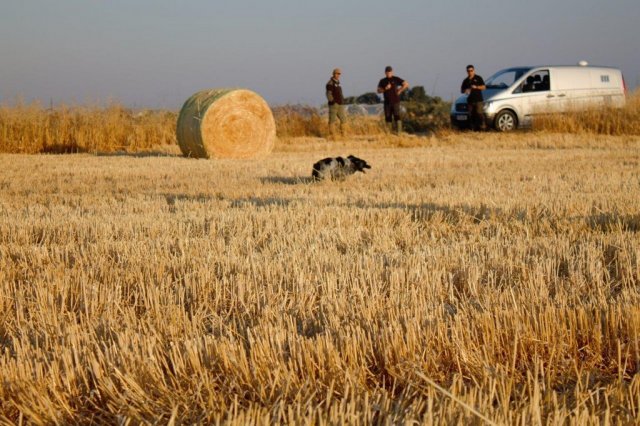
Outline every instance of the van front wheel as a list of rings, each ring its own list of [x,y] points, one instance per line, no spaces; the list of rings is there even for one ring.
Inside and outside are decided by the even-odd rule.
[[[507,132],[515,130],[517,127],[517,119],[514,113],[510,111],[506,110],[498,113],[494,121],[494,125],[497,130],[503,132]]]

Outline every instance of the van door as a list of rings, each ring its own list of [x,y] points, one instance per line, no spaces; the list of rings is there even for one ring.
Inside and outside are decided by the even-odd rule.
[[[588,101],[588,97],[590,84],[590,72],[588,68],[580,67],[558,67],[553,70],[554,81],[552,83],[552,92],[560,99],[558,112],[566,112],[583,109]]]
[[[545,83],[543,86],[544,94],[547,101],[545,113],[555,113],[562,112],[566,110],[569,99],[567,91],[560,87],[559,82],[559,78],[555,69],[549,69],[544,77]]]
[[[523,117],[522,125],[530,125],[533,117],[538,114],[545,114],[559,111],[561,108],[561,104],[566,96],[559,96],[560,94],[551,90],[553,84],[552,77],[549,69],[538,69],[527,75],[518,87],[514,90],[513,94],[520,98],[520,103],[522,107]]]

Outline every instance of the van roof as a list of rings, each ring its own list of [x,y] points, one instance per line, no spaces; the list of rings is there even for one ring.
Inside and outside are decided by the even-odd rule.
[[[535,69],[544,68],[551,68],[578,69],[588,69],[613,70],[621,72],[619,68],[608,66],[586,65],[588,66],[572,65],[537,65],[535,66],[516,66],[503,69],[497,72],[514,71],[521,71],[528,72]]]
[[[523,68],[535,69],[538,68],[563,68],[584,69],[604,69],[619,70],[619,68],[609,66],[589,65],[584,66],[578,65],[535,65],[537,66],[525,67],[520,67]]]

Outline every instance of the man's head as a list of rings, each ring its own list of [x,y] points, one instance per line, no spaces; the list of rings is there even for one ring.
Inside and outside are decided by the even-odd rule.
[[[468,65],[466,68],[468,76],[471,78],[473,78],[475,75],[475,67],[472,65]]]
[[[389,78],[393,77],[394,73],[393,72],[393,68],[390,66],[386,66],[385,69],[385,74],[387,78]]]
[[[337,80],[339,80],[341,75],[341,69],[339,68],[337,68],[333,70],[333,78]]]

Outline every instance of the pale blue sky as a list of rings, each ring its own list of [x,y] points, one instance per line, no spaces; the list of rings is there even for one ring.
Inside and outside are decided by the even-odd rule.
[[[555,0],[523,1],[491,0],[474,2],[455,0],[428,2],[424,0],[389,1],[371,0],[327,0],[310,2],[290,0],[235,0],[231,1],[177,0],[0,0],[0,103],[10,102],[18,96],[50,102],[93,103],[113,99],[131,106],[178,108],[186,98],[199,89],[234,86],[255,89],[272,104],[293,103],[321,104],[325,85],[334,66],[342,67],[344,92],[350,96],[374,90],[386,64],[394,65],[397,74],[415,85],[424,85],[428,92],[450,99],[459,87],[467,63],[475,63],[478,73],[485,77],[506,66],[537,64],[573,64],[582,59],[597,64],[621,67],[629,86],[636,86],[640,78],[640,0]]]

